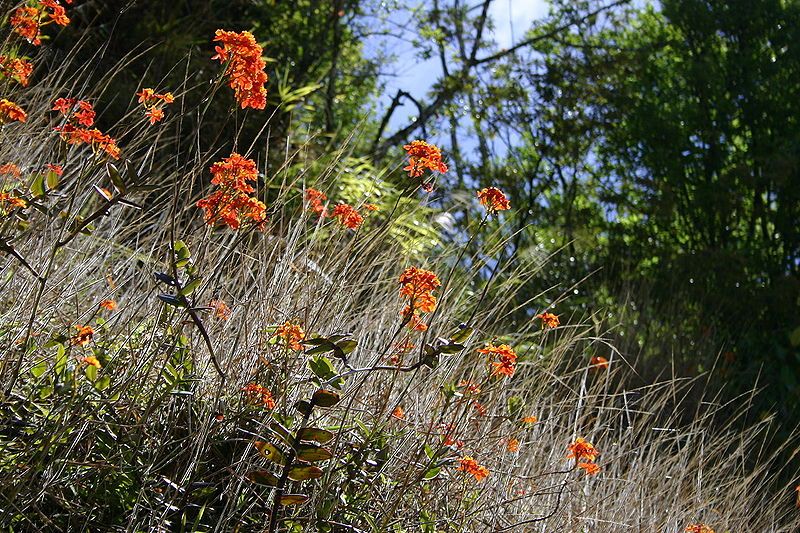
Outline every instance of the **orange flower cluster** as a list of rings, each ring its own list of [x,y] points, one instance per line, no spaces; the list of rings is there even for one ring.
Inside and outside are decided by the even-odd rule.
[[[164,118],[163,105],[173,104],[175,98],[171,92],[161,94],[157,93],[151,88],[144,88],[142,91],[135,94],[139,97],[138,102],[142,104],[145,110],[145,116],[148,117],[151,125],[155,124]]]
[[[365,218],[353,207],[344,203],[340,203],[335,206],[332,213],[332,216],[340,221],[343,226],[355,230],[363,224]]]
[[[301,342],[305,337],[305,333],[302,327],[298,324],[294,324],[287,320],[284,324],[279,326],[276,331],[275,336],[282,338],[285,342],[287,347],[292,350],[299,351],[303,350],[303,346]]]
[[[609,365],[608,361],[605,357],[599,356],[593,356],[590,361],[593,368],[599,370],[603,370],[608,369]]]
[[[409,267],[404,270],[398,280],[401,285],[399,293],[402,298],[407,298],[409,302],[400,313],[410,329],[421,331],[427,330],[427,326],[422,322],[419,312],[429,313],[435,310],[437,301],[431,292],[442,285],[436,274],[431,271],[414,267]]]
[[[410,177],[414,178],[422,176],[426,169],[435,172],[444,173],[448,171],[448,167],[442,160],[442,155],[438,147],[421,140],[415,140],[403,147],[408,154],[409,158],[408,164],[403,170],[408,172]]]
[[[47,171],[52,172],[58,176],[62,176],[64,172],[62,165],[48,163],[45,166],[47,170]]]
[[[715,533],[712,528],[704,524],[691,524],[686,527],[684,531],[687,533]]]
[[[10,123],[15,121],[24,122],[27,120],[27,114],[19,105],[4,98],[0,99],[0,124]]]
[[[398,419],[405,419],[405,413],[402,407],[398,405],[393,411],[391,415],[391,417]]]
[[[98,369],[102,368],[102,366],[98,359],[94,356],[88,356],[81,358],[81,362],[89,366],[92,366]]]
[[[120,155],[120,150],[113,138],[104,134],[96,128],[92,128],[96,114],[92,106],[89,102],[72,98],[59,98],[54,103],[52,110],[60,112],[66,118],[66,124],[53,129],[60,133],[62,139],[69,144],[75,145],[86,144],[90,145],[95,153],[102,151],[114,159],[118,159]]]
[[[112,311],[116,310],[118,306],[116,301],[115,301],[111,299],[104,299],[98,304],[99,308],[102,308],[107,310]]]
[[[8,57],[9,56],[0,55],[0,75],[5,78],[12,79],[24,87],[26,87],[29,83],[29,78],[32,73],[33,67],[32,63],[23,59]]]
[[[584,470],[587,475],[595,475],[600,471],[600,467],[594,463],[599,453],[593,445],[584,439],[579,437],[574,443],[568,446],[569,453],[567,459],[574,458],[576,462],[576,466]]]
[[[543,328],[544,327],[554,328],[560,325],[560,322],[558,316],[548,312],[547,312],[536,315],[536,318],[541,319]]]
[[[469,381],[463,380],[458,383],[458,388],[464,388],[464,392],[467,394],[474,395],[480,394],[481,390],[478,384]]]
[[[472,475],[477,481],[481,481],[487,477],[490,472],[486,467],[479,465],[475,459],[470,456],[464,456],[460,461],[460,465],[457,469],[458,471],[462,471]]]
[[[0,166],[0,175],[9,175],[17,178],[21,176],[21,170],[19,166],[13,163],[6,163],[1,165]]]
[[[538,420],[538,418],[534,416],[527,416],[522,419],[522,423],[527,425],[531,425],[535,424]]]
[[[76,122],[80,125],[87,127],[93,126],[96,117],[96,113],[91,103],[87,101],[70,98],[58,98],[53,105],[52,110],[60,112],[69,121]]]
[[[509,452],[513,453],[518,451],[520,446],[520,442],[517,438],[509,437],[506,441],[506,450]]]
[[[502,344],[498,346],[488,343],[485,348],[477,350],[480,353],[489,356],[494,367],[492,375],[504,375],[508,377],[513,376],[517,359],[517,355],[511,347],[505,344]],[[496,356],[498,360],[493,360]]]
[[[84,346],[92,341],[93,336],[95,332],[91,326],[74,325],[74,326],[77,331],[77,333],[71,338],[70,343],[76,346]]]
[[[275,409],[276,404],[272,394],[266,387],[254,383],[250,383],[241,389],[249,403],[260,405],[268,409]]]
[[[67,26],[70,21],[66,14],[65,9],[58,0],[42,0],[31,5],[19,7],[15,10],[10,19],[12,30],[27,40],[34,45],[41,45],[41,27],[51,23],[54,23],[61,26]],[[64,0],[66,4],[71,4],[73,0]]]
[[[223,301],[218,299],[213,299],[208,303],[214,312],[214,317],[220,320],[228,320],[232,314],[230,307]]]
[[[26,201],[22,198],[16,196],[7,192],[0,192],[0,212],[4,215],[8,214],[12,210],[16,208],[24,209],[27,205]]]
[[[205,222],[210,225],[226,225],[235,230],[240,228],[243,223],[249,221],[255,224],[262,230],[267,219],[265,203],[248,195],[256,190],[247,182],[255,182],[259,178],[255,162],[233,152],[231,156],[213,164],[210,168],[213,177],[211,183],[220,188],[209,196],[198,201],[196,206],[204,210]]]
[[[477,192],[477,196],[481,205],[483,205],[487,210],[489,214],[495,214],[499,211],[510,209],[510,203],[505,194],[500,189],[493,187],[488,187]]]
[[[321,218],[327,217],[327,211],[324,204],[328,199],[327,195],[317,189],[309,188],[305,192],[305,199],[309,205],[309,209],[315,213]]]
[[[223,64],[227,62],[225,74],[228,78],[229,85],[235,92],[235,97],[242,109],[249,107],[256,109],[264,109],[266,105],[266,96],[267,92],[265,87],[268,77],[264,70],[266,64],[262,57],[263,50],[250,32],[244,31],[239,33],[218,29],[215,33],[214,42],[220,42],[223,46],[215,46],[216,55],[212,56],[212,60],[218,60]]]

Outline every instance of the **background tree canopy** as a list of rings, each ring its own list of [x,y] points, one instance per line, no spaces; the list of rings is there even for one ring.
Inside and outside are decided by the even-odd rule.
[[[768,398],[800,398],[800,279],[800,123],[799,3],[777,0],[552,1],[549,12],[503,49],[494,41],[493,0],[435,0],[431,2],[352,0],[264,0],[223,2],[85,2],[74,9],[77,22],[53,41],[65,51],[78,39],[88,39],[82,49],[89,58],[99,46],[114,51],[157,46],[158,54],[124,57],[106,52],[100,72],[121,60],[129,65],[110,84],[102,99],[110,118],[126,108],[114,95],[131,94],[143,84],[176,87],[189,71],[199,83],[207,77],[213,32],[223,20],[228,28],[253,31],[269,55],[269,122],[249,121],[244,137],[261,146],[273,146],[274,166],[283,160],[285,150],[302,146],[315,158],[324,158],[345,140],[350,154],[375,167],[396,164],[396,146],[418,137],[438,142],[450,156],[451,172],[436,187],[463,201],[447,215],[457,224],[441,231],[441,242],[464,239],[458,228],[479,216],[471,190],[479,186],[498,186],[508,193],[515,209],[502,230],[486,230],[482,238],[500,246],[504,260],[520,265],[544,255],[556,254],[536,283],[518,286],[513,322],[529,320],[545,302],[536,298],[555,287],[570,296],[559,303],[558,312],[593,318],[601,329],[612,328],[624,353],[644,373],[656,374],[669,368],[691,375],[715,365],[723,365],[731,395],[758,382],[770,388],[763,407],[788,411],[789,400],[775,406]],[[386,90],[398,58],[384,52],[397,42],[410,43],[431,82],[428,91]],[[209,116],[223,139],[244,124],[230,99],[216,98]],[[483,277],[512,276],[513,269],[488,268]],[[192,128],[205,127],[188,117],[179,134],[190,137]],[[348,177],[345,186],[373,178],[370,172]],[[81,30],[90,25],[102,29],[86,37]],[[414,116],[400,117],[401,110],[412,108]]]

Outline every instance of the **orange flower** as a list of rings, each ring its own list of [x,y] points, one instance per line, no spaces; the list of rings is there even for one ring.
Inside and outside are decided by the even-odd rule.
[[[404,270],[399,279],[401,285],[399,293],[401,297],[408,298],[410,307],[423,312],[433,312],[436,307],[436,298],[430,293],[441,285],[441,283],[436,274],[431,271],[414,267],[409,267]]]
[[[533,416],[528,416],[522,419],[522,423],[527,425],[531,425],[535,424],[538,420],[537,417]]]
[[[487,412],[486,408],[481,403],[476,400],[472,403],[473,408],[477,411],[478,415],[482,416],[486,416]]]
[[[463,380],[459,382],[458,387],[462,387],[466,389],[463,391],[469,394],[476,395],[481,392],[479,385],[469,381]]]
[[[305,192],[305,199],[309,205],[309,209],[320,216],[320,218],[327,216],[327,211],[325,207],[324,202],[328,200],[328,197],[322,192],[313,188],[308,188]]]
[[[112,137],[104,134],[96,128],[90,129],[76,127],[72,124],[67,124],[53,129],[60,133],[62,139],[69,144],[78,145],[83,144],[87,144],[91,146],[93,152],[98,153],[100,150],[115,159],[119,159],[121,151]]]
[[[593,463],[586,463],[582,462],[577,464],[577,466],[585,471],[586,475],[595,475],[600,472],[601,468],[597,464]]]
[[[477,192],[480,204],[484,206],[490,214],[495,214],[499,211],[510,209],[510,203],[506,196],[500,189],[493,187],[488,187]]]
[[[84,346],[92,341],[93,336],[95,332],[91,326],[74,325],[77,332],[71,339],[71,344],[77,346]]]
[[[304,350],[301,342],[305,337],[305,332],[299,324],[294,324],[289,321],[279,326],[276,331],[275,336],[282,338],[290,349],[297,351]]]
[[[511,437],[506,440],[506,450],[513,453],[518,451],[520,446],[520,441],[515,438]]]
[[[48,164],[50,163],[46,164],[46,168],[47,170],[52,172],[58,176],[62,176],[64,171],[62,166],[61,165],[53,164]]]
[[[335,206],[332,213],[333,217],[338,218],[342,225],[350,229],[354,230],[361,226],[364,220],[363,216],[353,207],[344,203],[340,203]]]
[[[364,209],[366,209],[368,211],[374,212],[379,210],[379,207],[375,204],[367,203],[363,205]]]
[[[21,170],[19,166],[13,163],[7,163],[0,166],[0,175],[10,175],[17,179],[21,174]]]
[[[608,361],[605,357],[599,356],[593,356],[590,361],[592,367],[599,370],[602,369],[608,369],[609,365]]]
[[[428,325],[424,323],[418,311],[412,311],[408,305],[403,308],[400,314],[403,319],[407,323],[406,325],[408,329],[422,332],[427,331]]]
[[[20,106],[4,98],[0,100],[0,124],[10,123],[15,121],[22,122],[26,122],[27,118],[27,114]]]
[[[75,122],[87,128],[93,126],[96,113],[91,103],[87,101],[70,98],[59,98],[53,103],[52,111],[59,111],[69,121]]]
[[[272,394],[267,388],[255,383],[250,383],[241,389],[245,394],[246,400],[250,403],[260,405],[268,409],[274,409],[276,405]]]
[[[60,112],[66,118],[66,123],[62,126],[55,127],[54,131],[59,132],[62,139],[69,144],[77,145],[84,144],[89,144],[94,152],[102,151],[114,159],[118,159],[120,155],[120,150],[113,138],[104,134],[96,128],[89,129],[94,123],[96,113],[92,106],[89,102],[72,98],[59,98],[54,102],[52,110]]]
[[[393,411],[391,415],[393,418],[400,419],[405,419],[405,413],[402,407],[398,405]]]
[[[81,362],[88,365],[89,366],[93,366],[98,369],[102,368],[102,366],[99,361],[95,356],[86,356],[81,359]]]
[[[485,348],[477,350],[480,353],[486,355],[493,359],[497,357],[497,361],[490,361],[494,367],[492,375],[503,375],[510,377],[514,375],[517,356],[510,346],[503,344],[496,346],[489,342]]]
[[[66,26],[70,23],[70,19],[66,16],[65,8],[61,6],[57,0],[41,0],[41,5],[45,8],[44,13],[48,15],[51,21],[61,26]],[[66,4],[70,4],[73,0],[66,0]]]
[[[704,524],[691,524],[686,527],[684,531],[687,533],[714,533],[714,530],[710,527]]]
[[[23,59],[8,57],[9,56],[0,55],[0,75],[6,78],[12,79],[24,87],[26,87],[29,83],[29,78],[33,69],[32,63]]]
[[[174,96],[169,92],[162,94],[157,93],[151,88],[145,88],[136,94],[139,98],[138,102],[143,104],[145,111],[145,116],[149,118],[151,126],[164,118],[163,105],[174,103]]]
[[[165,116],[163,110],[156,108],[146,110],[145,115],[149,120],[150,124],[152,125],[162,120]]]
[[[425,170],[429,170],[432,172],[444,173],[448,171],[448,167],[442,160],[442,156],[439,148],[424,141],[420,140],[416,140],[404,146],[404,150],[408,153],[409,161],[407,166],[403,170],[408,172],[410,177],[414,178],[422,176]]]
[[[267,92],[265,87],[268,77],[264,70],[266,64],[262,56],[263,50],[250,32],[244,31],[239,33],[218,29],[215,33],[214,42],[220,42],[223,46],[215,46],[216,55],[211,58],[227,65],[224,75],[228,77],[228,84],[235,92],[235,97],[242,109],[249,107],[256,109],[264,109],[266,104],[266,96]]]
[[[231,317],[232,312],[230,308],[224,301],[217,299],[213,299],[209,302],[209,306],[213,308],[215,318],[222,320],[227,320]]]
[[[213,176],[211,183],[221,188],[207,197],[198,201],[195,205],[204,210],[204,217],[207,225],[226,225],[233,229],[239,229],[244,222],[252,222],[262,230],[267,219],[266,206],[259,200],[248,195],[256,190],[247,182],[255,182],[258,178],[258,172],[255,162],[234,152],[231,156],[213,164],[210,169]]]
[[[548,312],[539,314],[535,317],[542,320],[542,327],[554,328],[560,325],[560,322],[558,316]]]
[[[470,456],[464,456],[460,461],[460,465],[456,470],[465,472],[474,476],[475,480],[480,481],[489,476],[489,470],[485,467],[478,464],[477,461]]]
[[[12,30],[27,40],[34,45],[41,45],[40,21],[43,15],[38,7],[24,6],[16,9],[10,19]]]
[[[22,198],[18,197],[6,192],[0,192],[0,209],[4,214],[8,214],[8,211],[18,208],[24,209],[27,205],[27,202]]]
[[[98,304],[100,308],[106,309],[107,310],[112,311],[116,310],[118,306],[116,301],[112,299],[104,299]]]
[[[589,441],[588,443],[585,439],[578,437],[574,443],[568,446],[569,453],[566,458],[575,458],[578,463],[584,460],[587,462],[594,462],[599,453]]]

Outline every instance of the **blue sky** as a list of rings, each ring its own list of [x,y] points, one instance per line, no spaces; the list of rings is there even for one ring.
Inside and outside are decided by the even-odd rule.
[[[392,75],[385,77],[385,90],[379,102],[382,110],[388,105],[399,88],[411,93],[416,99],[423,99],[433,83],[442,75],[438,59],[424,61],[417,57],[414,46],[410,42],[390,37],[370,38],[365,44],[367,56],[374,55],[379,49],[397,56],[397,61],[392,69]],[[494,0],[490,8],[490,16],[494,23],[494,29],[489,36],[495,40],[499,48],[505,48],[520,40],[534,21],[543,17],[547,14],[549,7],[547,0]],[[415,27],[407,13],[389,14],[388,20],[391,27],[408,35],[409,39],[414,35]],[[416,108],[411,102],[406,101],[405,105],[396,110],[389,125],[389,131],[408,123],[409,118],[415,116]]]

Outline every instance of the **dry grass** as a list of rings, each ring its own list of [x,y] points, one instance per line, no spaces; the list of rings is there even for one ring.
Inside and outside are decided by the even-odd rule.
[[[515,285],[484,287],[484,278],[504,240],[500,222],[492,245],[465,254],[463,246],[435,247],[427,260],[409,253],[430,250],[423,232],[418,247],[402,240],[398,219],[422,208],[414,197],[384,186],[380,211],[357,233],[303,211],[301,191],[310,184],[335,196],[350,156],[346,151],[314,161],[303,146],[287,149],[286,167],[267,171],[258,195],[269,200],[271,221],[266,231],[211,231],[194,206],[210,163],[228,153],[198,153],[182,127],[182,115],[195,116],[200,110],[183,108],[179,98],[169,125],[152,129],[143,123],[131,94],[131,112],[112,129],[124,150],[127,199],[142,206],[138,211],[116,204],[94,222],[91,235],[72,235],[75,221],[107,206],[92,186],[109,187],[106,164],[78,147],[65,150],[51,128],[48,110],[56,96],[103,97],[104,77],[54,64],[37,86],[13,94],[29,110],[30,121],[0,128],[0,162],[15,162],[25,170],[22,181],[46,163],[63,162],[66,172],[58,187],[25,212],[24,224],[10,216],[2,220],[2,234],[42,278],[38,278],[9,253],[2,258],[0,305],[3,401],[0,405],[0,528],[17,531],[247,531],[268,530],[275,489],[252,481],[254,471],[283,472],[257,452],[253,442],[270,440],[289,450],[269,428],[275,420],[294,431],[309,424],[334,432],[320,479],[290,483],[286,488],[311,497],[306,504],[279,508],[280,528],[292,531],[682,531],[687,524],[704,522],[719,532],[792,532],[800,528],[791,488],[777,481],[791,476],[776,459],[785,448],[770,441],[772,419],[756,419],[745,396],[726,403],[703,394],[704,383],[676,378],[639,386],[635,373],[598,330],[575,317],[556,329],[542,329],[536,320],[509,330],[507,294]],[[287,320],[302,323],[309,338],[347,332],[359,343],[345,361],[330,357],[345,379],[339,404],[301,417],[292,406],[317,390],[306,354],[286,349],[274,340],[274,327]],[[403,267],[414,265],[435,270],[444,283],[429,332],[412,335],[416,347],[392,370],[395,343],[405,339],[396,280]],[[153,278],[154,272],[176,273],[171,254],[178,239],[187,243],[203,283],[190,298],[203,329],[182,309],[158,300],[168,287]],[[476,350],[495,338],[512,345],[520,356],[516,374],[507,380],[489,376],[486,361]],[[475,331],[458,352],[442,357],[436,368],[420,365],[426,344],[453,335],[464,321]],[[567,446],[581,436],[599,448],[601,473],[588,477],[566,458]],[[278,403],[273,410],[256,407],[245,401],[240,388],[253,381],[269,388]],[[489,468],[490,476],[481,482],[455,469],[466,454]],[[534,277],[542,264],[504,264],[516,285]],[[69,343],[75,324],[93,324],[94,342],[83,348]],[[216,319],[206,307],[211,299],[223,299],[234,311],[228,320]],[[451,393],[463,379],[482,384],[477,397]],[[96,377],[88,374],[80,359],[92,352],[104,363]],[[609,371],[588,366],[591,353],[611,358]],[[206,331],[225,378],[216,373],[201,332]],[[529,303],[533,309],[559,298],[553,290]],[[110,298],[120,303],[117,311],[98,311],[98,302]],[[442,445],[445,428],[464,447]],[[362,180],[398,169],[365,169]],[[521,441],[517,453],[505,449],[511,436]],[[199,116],[192,135],[206,131]],[[521,423],[526,415],[539,418],[535,425]],[[390,415],[400,405],[405,418]]]

